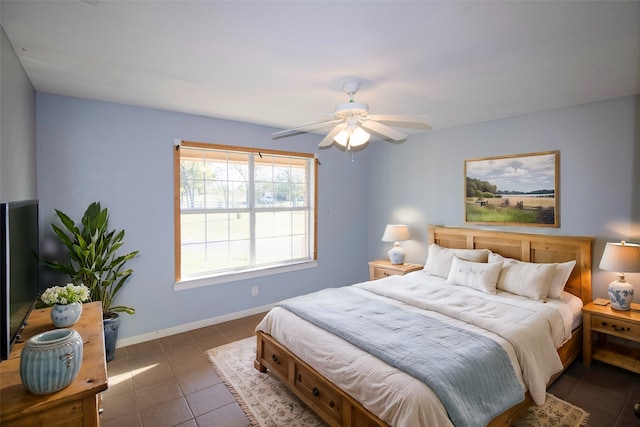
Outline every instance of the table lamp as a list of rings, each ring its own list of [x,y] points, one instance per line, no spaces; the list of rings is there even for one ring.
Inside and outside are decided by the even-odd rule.
[[[631,302],[633,300],[634,288],[630,283],[625,281],[625,272],[640,272],[640,245],[627,243],[623,241],[619,243],[607,243],[599,265],[599,269],[617,272],[618,279],[610,283],[608,289],[609,296],[612,308],[617,310],[624,311],[630,310]]]
[[[388,253],[391,264],[400,265],[404,263],[405,254],[404,250],[400,246],[399,241],[410,240],[410,234],[406,225],[396,225],[388,224],[382,237],[382,241],[389,242],[395,242],[393,247]]]

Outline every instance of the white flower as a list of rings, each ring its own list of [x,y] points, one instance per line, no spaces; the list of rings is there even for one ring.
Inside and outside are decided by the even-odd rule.
[[[61,304],[62,305],[77,302],[83,302],[89,300],[90,296],[88,288],[84,285],[76,285],[69,283],[65,286],[56,286],[46,289],[39,298],[47,305]]]

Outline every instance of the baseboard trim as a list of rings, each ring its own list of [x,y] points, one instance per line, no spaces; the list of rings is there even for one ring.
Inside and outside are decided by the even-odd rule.
[[[186,332],[204,327],[210,326],[229,321],[234,320],[268,311],[277,304],[270,304],[224,315],[206,319],[161,330],[151,332],[131,337],[119,339],[116,344],[116,348],[137,344]]]

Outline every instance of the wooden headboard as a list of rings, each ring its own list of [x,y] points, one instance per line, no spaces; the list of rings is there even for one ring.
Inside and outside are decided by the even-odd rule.
[[[460,249],[488,249],[503,256],[529,262],[548,263],[575,260],[576,264],[564,290],[580,297],[585,304],[591,301],[592,297],[591,272],[591,248],[592,238],[588,237],[562,236],[520,233],[462,228],[433,226],[428,226],[429,244],[434,243],[444,247]]]

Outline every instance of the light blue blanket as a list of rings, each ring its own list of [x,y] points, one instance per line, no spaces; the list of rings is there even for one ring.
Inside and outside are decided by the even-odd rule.
[[[317,296],[308,301],[287,300],[281,306],[308,321],[346,340],[365,351],[424,382],[438,395],[455,426],[484,426],[493,418],[524,399],[524,393],[505,350],[493,340],[447,324],[427,316],[405,310],[367,295],[367,291],[345,287],[317,292]]]

